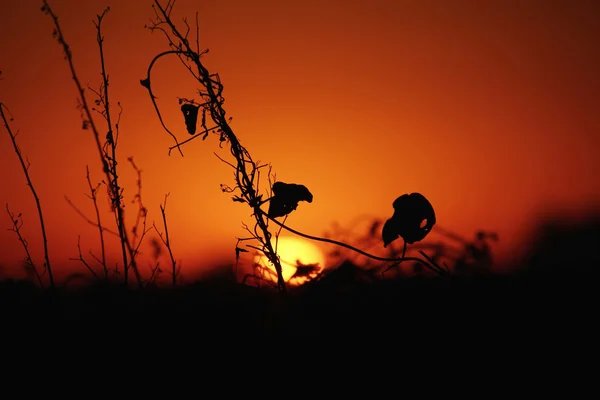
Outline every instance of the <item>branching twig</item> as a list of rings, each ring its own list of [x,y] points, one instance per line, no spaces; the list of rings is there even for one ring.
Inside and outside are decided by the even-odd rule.
[[[105,68],[105,64],[101,26],[103,18],[109,10],[108,7],[102,14],[97,16],[96,31],[100,55],[101,73],[103,81],[99,92],[102,96],[94,103],[103,108],[102,115],[105,119],[107,124],[106,143],[102,144],[99,128],[95,124],[92,113],[95,109],[91,108],[88,103],[84,88],[79,79],[75,69],[73,58],[70,48],[65,39],[58,18],[49,5],[47,0],[43,0],[42,11],[52,18],[54,25],[53,35],[61,45],[79,96],[80,107],[83,111],[84,118],[83,129],[91,129],[103,170],[107,178],[108,193],[115,216],[116,226],[119,234],[123,264],[124,283],[128,284],[128,274],[129,266],[133,269],[137,279],[139,287],[143,287],[140,275],[135,262],[131,257],[134,251],[128,237],[125,225],[124,211],[122,203],[122,189],[118,182],[116,151],[116,132],[118,132],[118,122],[114,127],[111,119],[109,95],[109,78]]]
[[[97,226],[99,230],[99,235],[101,247],[101,258],[100,262],[103,268],[104,274],[104,278],[108,280],[108,268],[106,262],[105,244],[104,235],[104,229],[102,225],[101,220],[100,214],[97,202],[97,198],[96,193],[101,184],[99,184],[94,188],[92,185],[90,177],[89,167],[86,164],[86,178],[90,191],[90,197],[94,205],[96,216]],[[80,254],[81,257],[81,251]]]
[[[151,275],[147,282],[146,287],[148,287],[153,284],[154,284],[159,275],[162,271],[162,269],[160,269],[160,263],[157,262],[155,266],[153,268],[150,264]]]
[[[255,228],[256,235],[255,239],[261,243],[263,253],[276,268],[278,279],[278,287],[281,292],[286,292],[285,283],[279,258],[271,242],[271,234],[268,229],[268,222],[260,211],[260,206],[262,198],[254,186],[254,177],[257,166],[246,149],[241,144],[229,124],[229,120],[223,107],[224,99],[222,94],[223,88],[218,74],[211,74],[201,62],[201,58],[204,53],[199,53],[192,48],[186,34],[182,34],[172,21],[170,15],[174,2],[169,1],[166,6],[162,6],[159,1],[155,0],[154,8],[158,19],[149,29],[154,30],[161,30],[166,36],[172,49],[161,53],[154,57],[149,66],[146,78],[141,80],[141,84],[147,89],[162,126],[170,135],[174,137],[179,151],[181,145],[177,140],[175,136],[165,125],[158,107],[152,90],[150,77],[152,69],[157,61],[161,58],[168,55],[177,55],[186,67],[203,87],[200,93],[202,97],[201,107],[202,117],[201,125],[205,132],[209,129],[206,124],[205,115],[209,115],[213,123],[219,128],[215,131],[220,135],[220,143],[228,142],[232,156],[236,159],[235,170],[235,182],[242,195],[237,200],[245,202],[254,210],[253,215],[256,221]],[[190,61],[195,71],[186,62]]]
[[[146,229],[147,217],[147,210],[142,201],[142,176],[141,171],[134,162],[133,157],[128,157],[128,160],[136,172],[137,176],[136,186],[138,190],[131,203],[138,203],[138,211],[135,223],[132,229],[132,237],[131,242],[133,250],[130,256],[130,264],[134,266],[136,258],[139,254],[139,250],[145,236],[150,229]],[[138,233],[140,229],[140,223],[141,225],[141,233]]]
[[[89,224],[95,227],[98,227],[98,222],[96,222],[87,217],[73,202],[68,196],[64,196],[65,199],[68,204],[73,208],[75,212],[79,215]],[[116,232],[110,229],[103,226],[102,226],[98,228],[102,230],[102,232],[107,232],[118,237],[120,237],[119,236],[118,232]]]
[[[208,128],[207,130],[202,132],[187,139],[181,142],[178,142],[176,145],[169,147],[169,150],[168,155],[170,155],[171,151],[175,149],[176,147],[180,152],[181,150],[181,146],[199,137],[203,137],[203,135],[207,132],[211,132],[215,131],[219,128],[217,127],[211,127],[213,128]]]
[[[81,250],[80,241],[80,235],[78,235],[78,240],[77,244],[78,250],[78,258],[69,258],[69,260],[74,261],[80,261],[92,274],[96,279],[99,279],[99,277],[95,271],[94,271],[83,257]]]
[[[25,176],[27,182],[35,201],[40,223],[43,242],[44,256],[44,268],[48,273],[50,287],[54,289],[54,280],[48,252],[48,247],[47,238],[43,214],[40,200],[32,182],[29,172],[29,163],[26,164],[16,140],[16,135],[19,133],[13,133],[8,120],[5,110],[6,106],[0,102],[0,115],[3,121],[5,127],[10,137],[15,153],[16,153]]]
[[[29,251],[28,242],[24,238],[21,233],[20,229],[23,224],[22,215],[20,214],[16,216],[11,212],[7,202],[6,209],[8,214],[11,220],[13,226],[10,230],[14,231],[16,233],[19,240],[22,244],[26,254],[25,262],[30,266],[34,273],[41,287],[45,287],[44,286],[42,279],[34,263]]]
[[[128,157],[127,161],[128,160],[136,172],[137,177],[136,184],[137,188],[137,192],[131,202],[133,204],[138,203],[138,212],[136,216],[136,220],[132,228],[132,237],[131,241],[135,248],[139,248],[139,246],[142,241],[142,237],[146,230],[146,222],[148,210],[146,208],[143,204],[142,197],[142,172],[137,166],[134,161],[133,157]],[[136,241],[138,238],[138,233],[140,222],[142,225],[142,233],[139,239],[139,241],[136,246]]]
[[[171,274],[173,287],[176,284],[177,272],[178,274],[176,261],[173,255],[171,244],[169,237],[166,214],[167,199],[170,193],[166,193],[163,204],[160,207],[165,234],[164,238],[154,223],[153,226],[158,235],[168,251],[171,263],[172,270]]]

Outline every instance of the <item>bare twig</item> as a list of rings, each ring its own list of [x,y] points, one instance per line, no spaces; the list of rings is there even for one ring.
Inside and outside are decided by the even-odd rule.
[[[144,235],[148,210],[143,204],[142,197],[142,171],[137,166],[134,161],[133,157],[128,157],[127,161],[128,160],[136,172],[137,176],[136,184],[137,188],[137,192],[131,202],[133,204],[138,203],[138,212],[136,216],[136,220],[132,228],[132,237],[131,241],[135,248],[139,248],[139,244],[141,243],[142,239],[140,235]],[[142,223],[142,234],[138,233],[140,225]],[[138,244],[136,246],[136,241],[138,238],[140,236]]]
[[[42,209],[39,197],[33,185],[29,172],[29,163],[26,164],[20,149],[16,141],[16,136],[18,133],[13,133],[8,120],[7,116],[5,112],[6,106],[0,102],[0,115],[3,121],[5,127],[10,137],[15,152],[17,156],[23,171],[27,182],[35,201],[42,233],[44,256],[44,268],[48,273],[49,282],[51,288],[54,288],[54,280],[48,251],[48,247],[46,231]]]
[[[168,228],[167,224],[166,211],[167,199],[170,193],[166,193],[163,204],[160,207],[165,235],[165,237],[162,236],[155,224],[153,224],[155,230],[158,234],[161,240],[166,247],[168,251],[171,263],[172,270],[171,271],[172,285],[174,286],[176,284],[177,272],[177,266],[176,261],[174,258],[169,237]]]
[[[153,268],[150,263],[150,265],[151,275],[147,282],[146,287],[148,287],[153,284],[154,284],[158,277],[162,271],[162,269],[160,269],[160,263],[157,262],[155,266]]]
[[[86,164],[86,178],[90,191],[90,197],[93,202],[96,215],[97,226],[99,230],[99,235],[101,247],[101,258],[100,262],[103,268],[104,274],[104,278],[108,280],[108,268],[106,262],[105,242],[104,237],[104,230],[102,225],[101,220],[100,214],[97,202],[97,198],[96,193],[100,185],[100,184],[93,188],[90,177],[89,167]]]
[[[138,211],[135,223],[132,228],[132,237],[131,242],[133,250],[130,256],[130,262],[133,266],[136,259],[139,254],[139,250],[146,234],[152,228],[146,229],[147,217],[147,208],[143,205],[142,198],[142,171],[138,168],[133,159],[133,157],[128,157],[128,160],[136,172],[137,176],[136,186],[138,190],[131,203],[138,203]],[[139,232],[141,224],[141,234]]]
[[[6,209],[8,214],[11,220],[13,226],[10,230],[16,233],[19,240],[22,244],[26,254],[25,262],[30,266],[34,273],[41,287],[45,287],[44,286],[42,279],[34,263],[29,250],[28,243],[22,235],[20,229],[23,224],[22,215],[20,214],[16,216],[10,210],[7,202]]]
[[[70,47],[65,40],[58,18],[49,5],[47,0],[43,0],[42,11],[52,18],[54,25],[53,35],[61,45],[79,96],[80,106],[84,115],[83,129],[91,129],[102,167],[107,179],[108,194],[115,214],[115,220],[120,239],[121,252],[123,261],[124,284],[128,284],[128,273],[129,267],[133,268],[140,289],[143,285],[135,260],[130,258],[134,251],[128,237],[125,225],[124,211],[122,203],[122,189],[118,182],[116,154],[116,132],[118,132],[118,123],[113,127],[110,110],[109,91],[109,79],[105,67],[103,43],[104,39],[101,30],[101,23],[109,8],[104,11],[101,15],[97,15],[97,20],[95,24],[97,32],[97,42],[99,47],[102,81],[100,93],[101,97],[94,103],[98,106],[102,106],[103,110],[102,115],[105,119],[107,126],[106,141],[103,146],[99,130],[94,121],[92,113],[95,109],[91,108],[88,103],[84,88],[77,75]]]
[[[78,258],[69,258],[69,260],[74,261],[80,261],[92,274],[96,279],[99,279],[99,277],[95,271],[94,271],[83,257],[81,250],[80,241],[80,235],[78,235],[78,240],[77,244],[78,250]]]
[[[211,127],[213,128],[208,128],[207,130],[202,132],[187,139],[181,142],[178,142],[176,145],[169,147],[169,150],[168,155],[170,155],[171,151],[175,149],[176,148],[181,151],[180,146],[200,137],[204,137],[205,132],[211,132],[215,131],[219,128],[217,127]]]
[[[98,222],[96,222],[87,217],[73,202],[68,196],[64,196],[65,199],[68,204],[73,208],[75,212],[79,215],[89,224],[95,227],[98,227]],[[106,232],[116,236],[119,237],[119,233],[112,230],[103,226],[102,226],[98,228],[102,230],[102,232]]]

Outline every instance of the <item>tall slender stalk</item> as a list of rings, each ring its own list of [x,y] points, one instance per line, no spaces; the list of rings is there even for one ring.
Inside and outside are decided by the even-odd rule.
[[[163,30],[169,39],[170,45],[178,49],[161,52],[151,61],[146,78],[141,81],[142,85],[147,88],[152,102],[163,126],[177,141],[175,137],[164,124],[151,87],[150,75],[155,62],[166,55],[178,55],[186,67],[184,58],[190,60],[195,67],[195,71],[188,67],[192,74],[204,88],[202,95],[204,99],[203,114],[206,110],[216,127],[208,128],[203,118],[203,128],[207,132],[216,128],[223,141],[228,141],[230,148],[230,152],[236,161],[235,170],[236,187],[240,190],[243,200],[248,203],[253,210],[253,215],[256,221],[256,239],[261,242],[264,254],[273,264],[277,272],[278,280],[278,289],[282,292],[286,291],[280,260],[271,242],[271,234],[268,228],[268,223],[260,209],[262,199],[255,187],[255,173],[258,168],[252,159],[249,153],[241,144],[229,124],[223,106],[224,100],[222,96],[223,87],[217,74],[211,74],[202,63],[198,45],[196,51],[192,48],[186,35],[181,34],[170,18],[173,2],[169,1],[166,6],[162,6],[159,1],[155,0],[154,7],[159,21],[149,29]],[[165,23],[179,45],[175,45],[166,31],[159,26]]]
[[[26,164],[20,149],[16,141],[16,135],[12,130],[5,112],[6,105],[0,102],[0,115],[3,121],[5,127],[9,135],[14,148],[25,176],[27,183],[34,198],[38,214],[41,229],[44,253],[44,268],[48,273],[49,282],[51,288],[55,288],[53,273],[49,257],[47,236],[41,204],[39,197],[35,189],[29,174],[29,163]]]
[[[101,31],[101,21],[110,8],[105,9],[103,14],[97,16],[98,21],[96,25],[97,31],[97,39],[100,51],[102,79],[103,79],[100,101],[104,108],[103,116],[107,123],[106,144],[102,144],[99,131],[92,116],[92,109],[88,103],[85,91],[77,75],[70,47],[65,40],[57,15],[53,12],[47,1],[43,0],[42,11],[51,16],[54,24],[54,35],[63,49],[72,77],[77,89],[81,106],[85,115],[83,126],[91,129],[103,170],[107,178],[111,202],[119,235],[124,274],[124,283],[128,285],[128,271],[130,266],[134,271],[139,287],[144,287],[133,254],[134,250],[128,236],[125,224],[124,210],[122,203],[121,188],[118,181],[116,150],[116,129],[114,129],[110,114],[109,91],[109,82],[106,70],[103,49],[103,37]]]
[[[99,231],[99,235],[101,250],[101,259],[100,259],[103,269],[104,275],[104,279],[107,280],[108,278],[108,267],[106,261],[106,248],[104,236],[104,229],[102,225],[101,220],[100,213],[97,201],[97,196],[96,194],[99,186],[93,188],[91,181],[89,168],[86,164],[86,178],[90,191],[90,197],[93,202],[96,218],[97,227]]]

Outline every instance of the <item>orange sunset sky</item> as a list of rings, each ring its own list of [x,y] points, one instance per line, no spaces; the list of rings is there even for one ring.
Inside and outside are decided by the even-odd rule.
[[[598,179],[600,146],[600,2],[585,0],[375,0],[203,1],[177,0],[174,13],[176,21],[199,14],[201,47],[210,49],[204,65],[220,75],[232,128],[256,161],[271,163],[279,180],[307,185],[315,197],[311,204],[301,203],[286,221],[292,228],[314,235],[323,235],[336,222],[344,226],[360,215],[390,218],[394,199],[404,193],[421,192],[433,203],[439,226],[470,238],[477,229],[494,230],[501,236],[495,248],[501,264],[507,262],[527,245],[528,236],[541,216],[555,211],[575,216],[594,207],[600,199]],[[214,156],[213,151],[231,161],[228,150],[219,148],[216,136],[184,145],[184,158],[167,150],[174,143],[160,125],[145,89],[140,84],[153,57],[168,47],[163,35],[143,28],[154,15],[150,0],[55,0],[50,2],[60,21],[82,83],[98,88],[101,77],[93,20],[107,6],[112,7],[103,23],[107,69],[110,75],[112,100],[123,105],[118,149],[128,222],[135,219],[135,173],[125,159],[131,155],[143,172],[143,202],[149,210],[148,223],[161,222],[159,206],[168,192],[167,214],[173,249],[186,274],[233,262],[236,237],[248,236],[241,223],[251,224],[250,209],[219,191],[219,183],[233,184],[232,170]],[[0,1],[0,99],[15,117],[10,126],[19,132],[18,143],[31,164],[29,170],[45,213],[50,257],[58,278],[74,271],[86,272],[81,264],[68,259],[77,256],[78,234],[84,255],[99,248],[97,230],[82,219],[65,200],[65,195],[91,218],[94,208],[88,197],[85,167],[89,165],[93,182],[103,179],[91,133],[81,129],[76,90],[61,49],[52,36],[52,20],[40,11],[41,0]],[[44,262],[36,207],[5,128],[0,128],[0,274],[20,276],[24,251],[11,228],[5,205],[24,218],[23,231],[37,264]],[[162,60],[153,73],[153,87],[167,123],[182,141],[188,137],[176,97],[193,97],[197,88],[177,60]],[[111,238],[111,253],[118,262],[116,242]],[[109,224],[113,217],[104,209],[102,218]],[[426,240],[439,240],[435,227]]]

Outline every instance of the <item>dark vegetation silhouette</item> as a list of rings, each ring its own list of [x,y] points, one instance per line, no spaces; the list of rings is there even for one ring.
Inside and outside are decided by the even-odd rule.
[[[11,220],[12,224],[11,230],[15,232],[24,249],[26,255],[25,260],[25,268],[33,272],[39,284],[43,286],[42,274],[47,272],[50,288],[54,288],[54,282],[50,260],[48,249],[47,237],[42,208],[39,197],[29,174],[30,163],[26,157],[24,157],[17,143],[17,138],[18,132],[13,132],[10,122],[14,119],[9,116],[9,112],[5,104],[0,101],[0,114],[5,128],[10,137],[14,149],[31,192],[34,198],[38,214],[43,242],[44,254],[44,260],[42,272],[41,273],[33,260],[30,253],[27,240],[22,235],[20,229],[24,223],[22,214],[15,215],[10,209],[8,204],[6,204],[6,210]]]
[[[595,286],[600,264],[600,254],[597,249],[600,242],[600,211],[593,211],[585,218],[574,220],[557,217],[548,218],[539,225],[535,234],[530,250],[525,256],[521,263],[526,267],[521,272],[523,277],[537,281],[555,283],[563,285],[572,284],[576,286]]]
[[[138,205],[134,225],[125,224],[124,191],[119,179],[123,168],[118,162],[119,122],[124,108],[110,97],[110,81],[105,63],[102,23],[110,8],[98,15],[95,22],[102,80],[98,89],[81,86],[74,59],[57,17],[46,0],[41,9],[53,21],[53,34],[62,49],[78,95],[82,125],[96,145],[100,169],[105,177],[99,184],[92,181],[90,167],[86,165],[86,178],[95,213],[91,219],[66,197],[73,210],[98,231],[100,254],[83,255],[78,241],[78,256],[73,258],[96,282],[76,291],[61,287],[49,293],[46,286],[56,289],[46,244],[42,204],[28,175],[29,163],[18,147],[8,107],[0,102],[0,113],[36,203],[44,241],[45,259],[42,270],[32,261],[26,240],[20,232],[25,218],[6,207],[14,231],[26,254],[24,262],[37,282],[8,280],[1,283],[0,294],[6,320],[17,319],[43,325],[49,321],[89,321],[126,326],[153,326],[166,318],[174,329],[184,327],[199,332],[193,325],[202,320],[202,334],[248,331],[264,334],[289,334],[306,335],[366,331],[398,334],[409,326],[421,332],[432,327],[443,329],[453,323],[471,323],[475,317],[482,330],[510,323],[527,324],[529,312],[542,312],[531,299],[539,281],[558,283],[568,264],[584,280],[598,262],[597,252],[590,250],[575,258],[569,253],[581,243],[591,250],[598,242],[599,220],[572,231],[556,224],[541,228],[537,245],[523,263],[529,266],[523,274],[505,277],[493,274],[493,243],[500,239],[494,232],[477,231],[472,238],[464,238],[438,226],[433,206],[422,193],[405,193],[390,202],[390,217],[386,221],[372,217],[366,232],[336,226],[322,237],[306,234],[286,225],[287,216],[320,195],[299,183],[278,181],[271,165],[256,163],[233,130],[224,108],[223,85],[217,73],[210,72],[202,62],[208,51],[200,48],[197,14],[194,28],[184,19],[180,27],[170,18],[175,2],[153,2],[154,18],[146,28],[163,34],[168,48],[154,57],[140,83],[147,93],[158,122],[175,143],[167,150],[183,156],[183,147],[194,139],[216,137],[220,147],[227,146],[232,160],[216,157],[234,172],[234,184],[221,184],[221,190],[235,203],[248,206],[253,225],[244,225],[247,236],[238,238],[235,248],[236,263],[243,253],[263,254],[275,268],[274,291],[264,290],[243,283],[264,278],[254,274],[237,283],[231,268],[193,284],[177,285],[182,271],[171,245],[167,220],[167,196],[160,206],[162,228],[148,222],[148,210],[142,199],[142,172],[131,155],[125,159],[138,180],[133,202]],[[286,286],[277,249],[278,237],[283,230],[309,240],[328,243],[339,267],[322,271],[319,265],[296,262],[296,272],[287,282],[304,279],[308,282],[291,290]],[[153,89],[153,67],[164,57],[176,57],[198,84],[196,99],[179,98],[171,104],[159,104]],[[137,260],[141,244],[149,239],[155,262],[148,277],[141,272]],[[107,235],[117,238],[121,251],[121,265],[109,266],[106,256]],[[160,112],[164,107],[177,108],[182,114],[181,126],[167,127]],[[103,192],[110,202],[114,228],[104,221],[97,203]],[[170,288],[156,284],[165,267],[169,272]],[[444,239],[436,243],[422,241],[434,230]],[[166,267],[160,265],[159,256],[166,251],[171,263]],[[178,139],[185,128],[187,139]]]
[[[180,29],[170,17],[175,3],[169,0],[164,6],[158,0],[152,5],[156,16],[147,27],[152,32],[161,32],[165,37],[169,48],[155,56],[149,64],[147,76],[140,80],[141,85],[146,88],[161,125],[176,143],[169,150],[176,150],[183,156],[182,146],[195,138],[201,137],[205,141],[210,132],[218,137],[219,146],[227,145],[235,162],[219,159],[234,170],[235,186],[222,184],[221,188],[224,193],[232,194],[232,201],[247,204],[251,209],[255,222],[253,227],[245,227],[250,236],[238,239],[236,255],[249,250],[239,247],[242,243],[266,256],[277,272],[277,289],[282,292],[286,291],[281,264],[269,225],[270,221],[291,233],[308,239],[322,241],[345,247],[370,258],[381,259],[359,249],[330,239],[317,237],[299,232],[280,222],[276,218],[285,217],[297,209],[299,202],[313,202],[313,195],[307,187],[301,184],[277,181],[270,165],[256,163],[231,128],[224,106],[223,86],[218,73],[211,73],[202,62],[208,51],[200,48],[198,18],[194,31],[185,18]],[[178,57],[184,67],[198,84],[197,92],[201,99],[179,98],[178,103],[184,118],[186,130],[192,137],[180,143],[173,129],[166,126],[152,86],[151,74],[157,62],[168,56]],[[399,237],[410,244],[423,239],[435,224],[435,215],[432,207],[423,195],[416,193],[409,196],[406,202],[403,195],[394,202],[395,214],[383,231],[382,236],[385,245]],[[413,258],[442,276],[446,272],[427,257]],[[268,186],[262,194],[261,171],[266,168]],[[383,261],[400,262],[405,261],[402,257]],[[268,202],[269,206],[266,213],[261,207]],[[189,33],[196,31],[194,40]],[[200,132],[196,133],[200,122]]]
[[[443,270],[453,277],[483,275],[492,274],[491,270],[494,264],[493,251],[493,244],[499,240],[498,234],[494,232],[477,231],[472,239],[465,238],[458,234],[437,225],[435,232],[439,238],[438,242],[431,240],[427,243],[416,243],[408,248],[405,241],[401,246],[390,242],[386,247],[388,258],[392,259],[416,253],[431,261],[432,265],[442,266]],[[342,248],[334,248],[329,252],[329,256],[341,262],[348,261],[368,272],[370,276],[382,278],[393,276],[426,276],[431,275],[432,270],[426,270],[420,262],[397,263],[388,263],[361,257]],[[374,251],[380,246],[379,235],[382,226],[389,225],[393,219],[384,220],[364,215],[358,217],[345,228],[335,223],[330,231],[326,232],[326,236],[339,238],[350,244],[361,244],[364,249]],[[363,226],[364,232],[360,230],[358,226]]]

